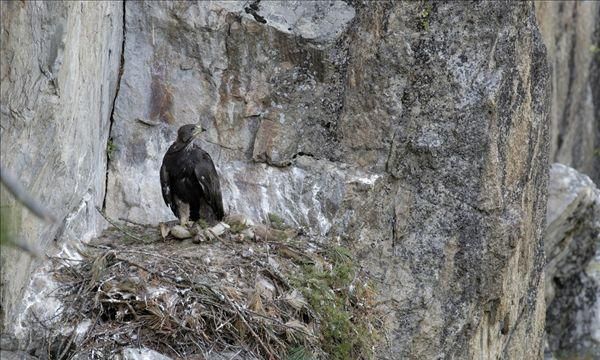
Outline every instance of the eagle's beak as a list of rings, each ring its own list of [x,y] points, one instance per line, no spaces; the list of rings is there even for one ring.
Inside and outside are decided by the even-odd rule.
[[[196,137],[200,136],[202,133],[206,131],[201,125],[197,125],[193,132],[193,136]]]

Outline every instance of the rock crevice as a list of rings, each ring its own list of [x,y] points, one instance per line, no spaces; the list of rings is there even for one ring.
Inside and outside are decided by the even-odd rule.
[[[107,157],[106,164],[105,181],[104,188],[108,188],[108,176],[112,154],[115,148],[111,135],[112,128],[114,123],[114,116],[115,104],[117,97],[119,94],[120,85],[123,73],[125,58],[124,54],[126,37],[126,13],[125,0],[123,2],[122,30],[121,53],[120,51],[121,57],[118,69],[118,74],[114,98],[112,99],[110,115],[110,121],[108,129],[108,138],[106,146]],[[108,193],[105,191],[102,203],[102,210],[105,211],[106,207],[106,197]]]

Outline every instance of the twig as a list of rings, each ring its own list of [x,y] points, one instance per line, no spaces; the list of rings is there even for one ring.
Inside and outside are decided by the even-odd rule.
[[[62,348],[62,347],[64,343],[64,339],[61,343],[61,345],[60,349],[62,349],[58,358],[58,360],[62,360],[65,356],[71,345],[75,337],[75,335],[77,328],[79,324],[76,326],[74,326],[73,331],[72,330],[70,337],[69,335],[69,340],[64,348]],[[78,290],[75,298],[73,302],[64,310],[62,311],[67,311],[73,308],[72,304],[76,303],[79,299],[81,295],[83,287],[84,286],[80,286]],[[76,312],[80,312],[82,307],[82,303],[78,303],[80,305]]]
[[[135,240],[142,242],[145,242],[145,240],[140,238],[126,230],[122,227],[118,225],[115,221],[111,219],[97,206],[96,205],[96,210],[101,214],[104,219],[124,234]]]
[[[91,337],[90,336],[90,335],[98,323],[99,319],[100,319],[100,315],[97,315],[94,322],[88,329],[82,339],[80,346],[80,348],[84,346],[86,342],[88,342]]]
[[[317,338],[318,337],[314,334],[309,333],[296,327],[291,326],[287,325],[278,319],[267,316],[248,309],[246,311],[252,315],[263,318],[264,319],[274,323],[279,326],[297,331],[305,335],[313,338]]]
[[[175,353],[178,357],[179,358],[183,358],[181,354],[174,349],[168,342],[162,341],[160,342],[165,345]]]
[[[160,124],[159,122],[153,121],[147,119],[141,118],[137,118],[135,119],[143,124],[150,126],[156,126]]]
[[[236,358],[243,350],[244,349],[240,349],[239,351],[232,356],[231,356],[229,360],[232,360]]]
[[[143,224],[136,222],[133,221],[128,219],[123,218],[119,218],[119,220],[128,223],[141,227],[146,227],[149,225],[147,224]]]
[[[17,200],[23,204],[38,217],[48,222],[54,222],[55,218],[48,210],[30,195],[19,183],[14,176],[1,166],[0,167],[0,181],[6,188]]]
[[[78,325],[74,327],[69,337],[69,339],[66,345],[61,352],[58,358],[56,359],[60,360],[64,359],[74,340],[76,331],[79,324]]]
[[[267,346],[266,346],[262,340],[250,325],[245,318],[244,314],[243,314],[235,303],[230,300],[227,296],[223,294],[224,299],[225,299],[229,306],[237,312],[240,319],[245,325],[253,336],[263,348],[270,357],[271,358],[276,358],[271,351],[271,349]]]
[[[202,140],[211,144],[216,145],[218,146],[229,150],[243,152],[243,150],[230,147],[224,145],[204,138]]]

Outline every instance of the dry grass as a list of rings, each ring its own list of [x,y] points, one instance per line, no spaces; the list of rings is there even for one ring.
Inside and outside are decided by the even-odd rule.
[[[79,353],[91,358],[110,358],[126,347],[145,347],[176,358],[203,359],[215,354],[227,353],[236,358],[283,359],[372,358],[381,315],[375,308],[375,294],[364,273],[354,266],[350,254],[340,247],[324,247],[303,236],[283,236],[280,229],[271,241],[270,233],[241,231],[223,234],[219,240],[200,244],[170,239],[163,241],[157,229],[132,225],[127,227],[128,236],[118,229],[111,229],[80,251],[81,259],[76,261],[54,258],[55,277],[62,285],[55,295],[65,306],[54,321],[45,323],[48,352],[53,359],[65,359]]]

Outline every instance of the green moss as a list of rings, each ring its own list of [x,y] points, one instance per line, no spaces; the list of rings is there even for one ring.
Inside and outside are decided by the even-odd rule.
[[[234,222],[229,224],[230,225],[230,229],[229,229],[231,233],[236,234],[240,233],[246,229],[247,227],[246,225],[240,222]]]
[[[197,222],[198,225],[203,229],[207,229],[209,227],[209,223],[203,219],[199,219]]]
[[[342,247],[332,247],[325,252],[324,257],[330,264],[330,266],[323,266],[316,263],[301,266],[302,276],[295,279],[296,285],[302,292],[308,303],[320,319],[319,324],[322,341],[322,349],[328,354],[330,359],[372,359],[374,355],[372,349],[377,339],[377,334],[371,330],[374,319],[370,318],[369,313],[360,311],[360,303],[369,303],[374,291],[368,289],[356,289],[353,283],[357,275],[357,268],[349,250]]]
[[[286,358],[288,360],[313,360],[314,358],[310,352],[306,348],[302,346],[291,348]]]
[[[107,153],[108,160],[112,160],[114,152],[116,151],[117,147],[115,143],[114,143],[112,139],[109,139],[107,143],[106,153]]]
[[[9,229],[8,222],[9,224],[8,212],[7,207],[2,206],[1,208],[0,206],[0,245],[6,245],[10,242],[9,235]]]
[[[431,13],[432,9],[432,5],[430,3],[426,3],[428,4],[425,4],[419,16],[419,20],[421,28],[426,31],[429,31],[429,20]]]
[[[274,213],[268,213],[269,223],[270,221],[270,226],[275,229],[282,230],[284,230],[288,228],[288,227],[282,217]]]

